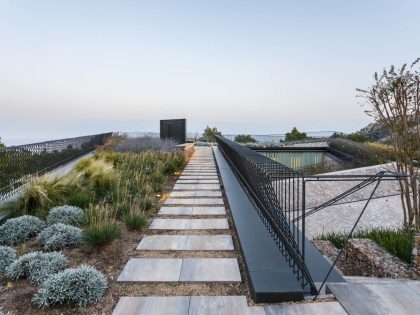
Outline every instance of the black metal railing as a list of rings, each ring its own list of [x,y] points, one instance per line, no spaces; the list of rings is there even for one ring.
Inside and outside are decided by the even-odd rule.
[[[58,167],[63,165],[80,156],[94,150],[96,146],[102,145],[107,138],[113,133],[105,133],[93,135],[49,141],[24,145],[7,147],[0,149],[0,202],[6,200],[16,193],[19,189],[33,178],[44,174]]]
[[[365,204],[346,239],[346,243],[350,239],[356,227],[382,181],[395,180],[403,180],[406,175],[388,171],[383,171],[370,175],[305,175],[244,146],[240,145],[221,136],[216,137],[219,148],[241,182],[254,204],[261,218],[278,247],[291,266],[301,284],[304,289],[317,297],[322,289],[340,256],[337,256],[319,288],[315,286],[313,278],[308,269],[305,259],[305,218],[310,215],[335,204],[352,194],[371,185],[374,187],[365,200]],[[306,183],[311,182],[322,182],[325,181],[334,182],[338,181],[357,182],[354,186],[349,189],[311,209],[306,210]]]
[[[281,252],[289,263],[298,280],[303,288],[308,288],[311,293],[316,293],[315,285],[305,263],[305,218],[294,223],[293,221],[303,214],[304,197],[303,190],[303,178],[302,174],[252,150],[219,136],[216,137],[219,148],[245,188],[255,205],[261,218]]]

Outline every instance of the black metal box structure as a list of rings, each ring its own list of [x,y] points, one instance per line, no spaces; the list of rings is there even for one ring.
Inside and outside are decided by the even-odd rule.
[[[160,138],[162,139],[166,139],[170,138],[174,140],[178,143],[185,143],[186,141],[186,119],[171,119],[169,120],[160,120]]]

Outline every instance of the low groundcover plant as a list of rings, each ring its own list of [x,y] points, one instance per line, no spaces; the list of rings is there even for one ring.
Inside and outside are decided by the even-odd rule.
[[[85,307],[89,304],[100,301],[106,291],[108,284],[106,277],[100,272],[93,267],[88,265],[82,265],[77,268],[70,268],[53,275],[43,282],[40,288],[33,298],[32,302],[40,307],[47,307],[56,304],[60,304],[69,303],[76,304],[80,307]]]

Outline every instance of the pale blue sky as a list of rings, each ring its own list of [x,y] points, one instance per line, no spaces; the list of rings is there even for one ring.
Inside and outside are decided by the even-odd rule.
[[[355,88],[368,86],[372,81],[372,74],[391,64],[410,62],[420,55],[420,40],[418,34],[420,27],[420,1],[368,1],[285,1],[275,0],[174,1],[114,1],[0,0],[0,136],[11,145],[15,138],[36,139],[66,137],[108,131],[157,131],[159,118],[188,118],[189,131],[202,131],[206,125],[216,126],[226,133],[252,133],[256,134],[283,133],[295,126],[306,131],[326,130],[355,131],[369,122],[355,96]]]

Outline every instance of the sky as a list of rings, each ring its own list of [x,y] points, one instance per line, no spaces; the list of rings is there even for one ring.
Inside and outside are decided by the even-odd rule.
[[[207,125],[215,126],[224,133],[269,134],[285,133],[295,126],[302,131],[330,131],[354,132],[371,122],[354,89],[370,87],[373,73],[393,64],[410,63],[420,56],[420,16],[420,1],[356,0],[351,1],[213,0],[94,1],[84,0],[61,1],[53,0],[0,0],[0,136],[7,145],[113,131],[159,131],[159,119],[187,118],[188,132],[201,132]]]

